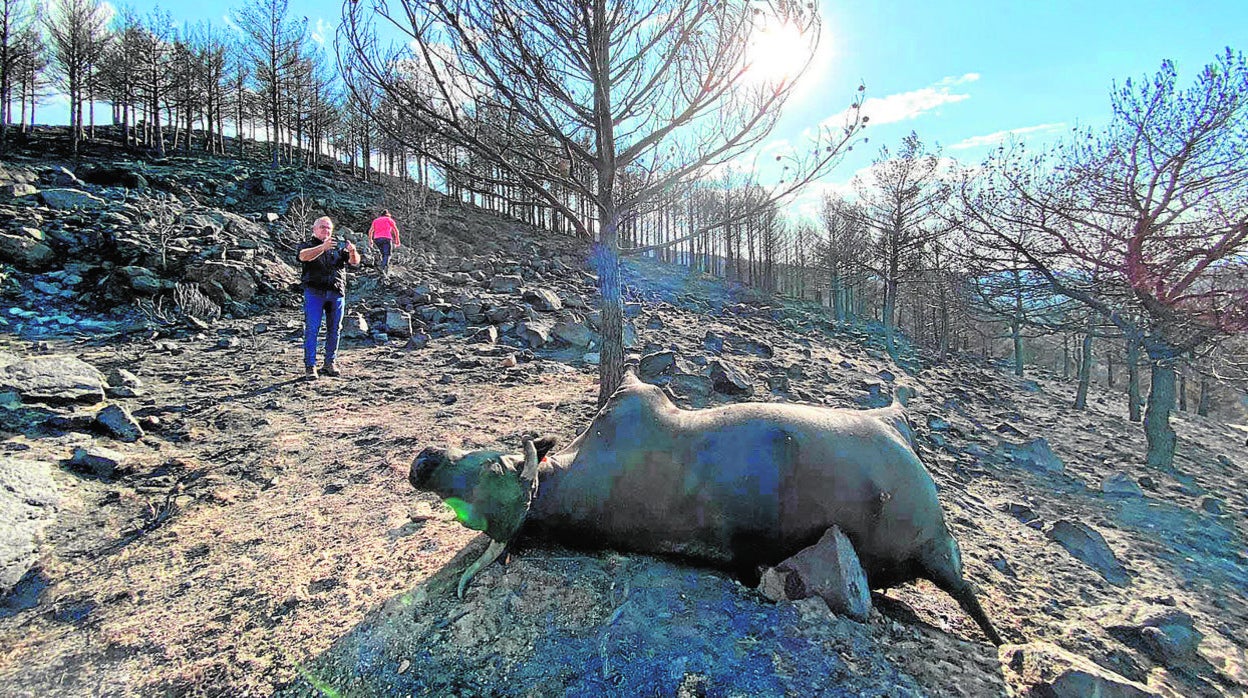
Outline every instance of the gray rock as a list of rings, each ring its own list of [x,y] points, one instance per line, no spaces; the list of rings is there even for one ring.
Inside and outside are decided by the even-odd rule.
[[[776,592],[782,593],[782,598],[793,600],[818,596],[824,600],[833,612],[863,622],[867,621],[871,609],[870,592],[865,572],[851,543],[838,527],[832,526],[816,544],[800,551],[770,570],[770,580],[766,573],[759,590],[774,601]]]
[[[239,261],[221,261],[211,260],[194,267],[188,268],[185,273],[185,280],[201,284],[210,298],[219,305],[224,305],[227,301],[247,302],[256,294],[258,287],[256,279],[251,272],[247,263]],[[210,289],[220,289],[227,297],[219,297]]]
[[[1038,642],[1024,645],[1004,645],[997,650],[1004,671],[1012,676],[1011,684],[1020,685],[1026,689],[1024,695],[1045,696],[1053,698],[1143,698],[1162,695],[1145,686],[1129,680],[1100,666],[1085,658],[1071,653],[1051,643]]]
[[[8,593],[38,560],[38,551],[44,531],[56,518],[60,498],[48,463],[5,456],[0,458],[0,597]]]
[[[50,268],[55,264],[57,256],[51,247],[29,236],[0,233],[0,260],[27,271],[42,271]]]
[[[114,403],[106,406],[97,413],[95,419],[98,425],[107,433],[118,440],[125,442],[134,442],[143,437],[144,433],[140,425],[124,407]]]
[[[110,387],[121,387],[140,388],[143,384],[141,380],[131,372],[121,368],[114,368],[108,372],[106,377],[107,383]]]
[[[30,196],[35,194],[39,191],[31,184],[18,182],[19,183],[10,183],[0,186],[0,199],[8,200]]]
[[[84,184],[74,173],[65,167],[58,166],[51,169],[45,176],[44,180],[54,184],[59,187],[72,186],[78,187]]]
[[[622,342],[624,347],[628,349],[637,349],[640,345],[640,339],[636,329],[631,322],[626,321],[623,325],[622,332]]]
[[[1192,616],[1177,608],[1165,605],[1134,603],[1122,609],[1108,612],[1104,625],[1109,633],[1126,644],[1143,652],[1156,662],[1168,668],[1181,669],[1199,660],[1198,648],[1204,635],[1196,630]]]
[[[77,208],[94,210],[107,208],[108,204],[105,200],[92,194],[77,189],[65,188],[43,189],[39,194],[45,205],[52,209],[63,210],[71,210]]]
[[[497,327],[491,325],[480,329],[475,332],[472,337],[472,341],[476,343],[493,344],[497,344],[499,337],[499,331]]]
[[[125,266],[117,269],[118,273],[125,279],[128,286],[137,293],[148,295],[154,294],[166,289],[167,285],[153,270],[140,266]]]
[[[1013,425],[1007,422],[1001,422],[993,429],[998,433],[1004,435],[1022,437],[1026,437],[1025,433]]]
[[[1076,558],[1093,568],[1105,579],[1116,586],[1126,586],[1131,582],[1126,569],[1118,560],[1100,533],[1084,523],[1067,519],[1056,521],[1046,533],[1047,537],[1061,545]]]
[[[664,350],[647,354],[641,357],[638,366],[639,376],[642,380],[651,381],[661,375],[672,372],[676,365],[676,353],[669,350]]]
[[[553,335],[563,341],[575,347],[587,347],[595,340],[595,334],[582,322],[565,320],[558,323],[551,330]]]
[[[1143,490],[1135,480],[1125,473],[1119,472],[1105,479],[1101,485],[1102,492],[1108,495],[1131,497],[1138,497],[1143,495]]]
[[[76,447],[70,461],[70,466],[102,478],[111,479],[124,460],[124,456],[116,450],[98,446],[92,446],[88,448]]]
[[[688,401],[696,408],[706,404],[714,389],[710,379],[706,376],[687,374],[679,374],[672,377],[667,384],[667,388],[677,397]]]
[[[533,320],[520,323],[516,330],[517,336],[528,346],[532,348],[538,348],[549,342],[554,324],[552,321],[545,321]]]
[[[855,386],[865,394],[855,396],[855,402],[868,408],[875,408],[887,406],[891,401],[891,397],[883,382],[876,380],[860,380],[856,382]]]
[[[493,292],[512,294],[517,293],[523,284],[523,279],[518,275],[513,275],[501,274],[493,277],[489,283],[489,290]]]
[[[387,335],[405,339],[410,338],[413,334],[411,316],[408,312],[398,309],[391,308],[386,310],[385,317],[385,324]]]
[[[771,374],[765,377],[769,390],[774,393],[788,393],[791,389],[791,380],[787,374]]]
[[[713,332],[707,331],[703,340],[703,345],[706,351],[715,354],[722,354],[724,350],[725,342],[724,338]]]
[[[423,349],[427,347],[431,339],[430,336],[423,333],[417,332],[409,339],[405,346],[406,349],[412,350]]]
[[[1204,496],[1200,501],[1201,508],[1206,512],[1215,516],[1219,516],[1225,513],[1223,502],[1218,498],[1210,496]]]
[[[709,377],[715,390],[723,394],[748,396],[753,394],[753,385],[744,372],[731,363],[721,359],[717,359],[710,362],[710,368]]]
[[[537,310],[545,312],[552,312],[562,309],[563,305],[558,296],[554,291],[547,289],[529,289],[523,292],[523,300],[531,305]]]
[[[367,321],[361,313],[354,313],[344,318],[342,336],[347,339],[358,340],[367,338],[371,332]]]
[[[97,165],[93,165],[80,169],[79,174],[83,182],[109,187],[122,187],[134,189],[145,189],[149,186],[146,178],[142,175],[124,167]]]
[[[1019,520],[1025,526],[1029,526],[1032,528],[1039,528],[1043,526],[1044,522],[1036,512],[1030,507],[1025,504],[1021,504],[1017,502],[1007,502],[1001,505],[1001,510]]]
[[[67,404],[72,403],[96,403],[102,401],[107,383],[103,375],[94,367],[76,358],[63,355],[47,355],[27,358],[0,368],[0,392],[14,391],[25,403]]]
[[[1044,473],[1055,473],[1064,471],[1064,464],[1058,456],[1053,452],[1046,439],[1041,437],[1022,444],[1004,443],[1002,449],[1015,463],[1031,470]]]

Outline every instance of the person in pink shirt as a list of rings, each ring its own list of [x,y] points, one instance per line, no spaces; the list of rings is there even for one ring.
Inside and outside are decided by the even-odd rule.
[[[389,210],[383,210],[382,215],[372,221],[368,233],[371,243],[378,248],[381,256],[379,268],[383,275],[387,275],[389,260],[392,250],[401,247],[399,229],[397,224],[391,216]]]

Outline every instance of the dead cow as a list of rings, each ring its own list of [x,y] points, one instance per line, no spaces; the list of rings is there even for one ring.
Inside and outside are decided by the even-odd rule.
[[[493,542],[459,579],[459,596],[475,572],[494,561],[520,530],[574,546],[684,556],[736,571],[776,564],[818,541],[831,526],[839,526],[853,545],[872,588],[886,588],[924,577],[951,595],[996,645],[1002,642],[963,575],[959,548],[947,529],[932,479],[915,452],[903,405],[860,411],[774,403],[743,403],[702,410],[680,410],[657,387],[643,383],[630,373],[585,431],[563,449],[553,453],[554,438],[525,441],[525,455],[426,448],[414,459],[408,479],[415,488],[441,495],[465,526],[485,532]]]

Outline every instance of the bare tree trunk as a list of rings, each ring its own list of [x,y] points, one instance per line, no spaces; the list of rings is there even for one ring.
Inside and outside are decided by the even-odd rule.
[[[942,278],[940,291],[939,336],[940,360],[942,364],[947,362],[950,348],[949,327],[950,322],[948,301]]]
[[[1132,337],[1127,338],[1127,358],[1128,382],[1127,391],[1129,406],[1129,421],[1136,422],[1141,422],[1139,372],[1140,350],[1139,339]]]
[[[1078,385],[1074,408],[1078,410],[1086,410],[1087,400],[1093,364],[1092,356],[1093,337],[1092,333],[1093,321],[1089,316],[1088,325],[1088,331],[1083,338],[1079,369]]]
[[[1176,447],[1177,436],[1170,423],[1170,415],[1174,408],[1176,387],[1176,372],[1173,359],[1150,357],[1152,365],[1151,372],[1151,384],[1144,419],[1144,428],[1148,446],[1146,461],[1149,466],[1165,470],[1172,468]]]
[[[1108,387],[1112,389],[1115,387],[1115,372],[1114,353],[1111,351],[1106,354],[1107,370],[1107,379]]]
[[[1198,416],[1207,417],[1211,407],[1211,392],[1209,380],[1207,376],[1202,375],[1200,380],[1197,412]]]
[[[1062,362],[1062,373],[1063,379],[1069,379],[1071,372],[1070,342],[1070,338],[1069,334],[1064,334],[1063,337]]]
[[[1184,371],[1179,373],[1179,388],[1178,392],[1179,404],[1179,410],[1182,412],[1187,412],[1187,380],[1186,371]]]

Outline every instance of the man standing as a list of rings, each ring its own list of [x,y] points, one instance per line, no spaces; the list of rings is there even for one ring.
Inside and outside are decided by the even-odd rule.
[[[383,210],[382,215],[372,221],[368,233],[370,240],[379,250],[381,257],[379,268],[383,275],[388,274],[388,265],[392,247],[396,249],[401,246],[398,226],[391,216],[390,210]]]
[[[302,266],[302,280],[305,322],[304,347],[305,380],[317,380],[316,357],[317,338],[323,318],[326,325],[325,360],[322,371],[326,376],[336,377],[340,375],[335,363],[345,305],[347,277],[346,265],[358,266],[360,262],[359,250],[348,240],[336,242],[333,237],[334,223],[326,216],[317,219],[313,225],[312,237],[300,243],[297,256]]]

